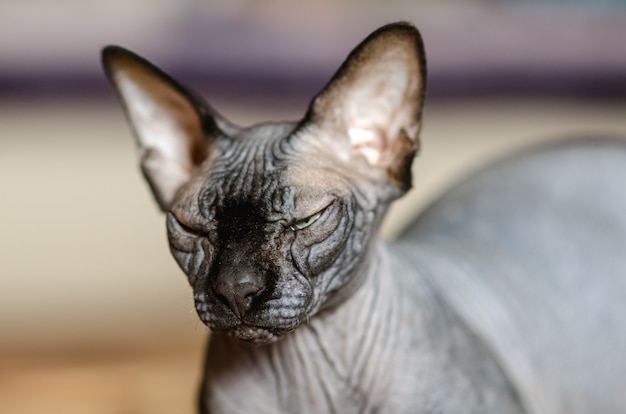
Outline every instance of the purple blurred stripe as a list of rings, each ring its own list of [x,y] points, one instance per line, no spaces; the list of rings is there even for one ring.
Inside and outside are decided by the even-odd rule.
[[[578,70],[562,71],[492,70],[486,69],[469,71],[441,71],[429,73],[428,86],[428,99],[444,99],[490,97],[548,97],[610,99],[626,99],[626,72],[618,70]],[[274,99],[311,98],[321,89],[333,71],[289,72],[285,71],[259,72],[250,73],[233,70],[215,71],[184,69],[170,71],[182,83],[206,96],[210,100],[212,95],[258,100],[266,97]],[[111,95],[111,89],[101,73],[69,73],[40,76],[0,73],[0,98],[36,98],[41,97],[62,98],[102,98]]]

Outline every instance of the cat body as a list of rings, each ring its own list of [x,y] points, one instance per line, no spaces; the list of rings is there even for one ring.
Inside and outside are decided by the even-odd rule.
[[[626,347],[626,260],[619,255],[626,243],[626,197],[621,190],[626,178],[626,144],[599,140],[565,144],[526,153],[485,170],[450,191],[393,243],[380,241],[376,234],[390,203],[411,188],[411,163],[418,148],[425,79],[425,61],[421,37],[412,25],[398,22],[375,31],[353,51],[326,87],[315,97],[302,121],[237,127],[147,61],[117,46],[103,50],[104,68],[122,100],[138,141],[142,170],[162,210],[167,213],[168,236],[172,253],[190,281],[199,318],[212,330],[200,400],[201,411],[207,413],[538,413],[617,413],[626,410],[623,388],[626,366],[620,351]]]
[[[626,142],[595,137],[549,145],[503,161],[471,177],[439,200],[408,229],[399,243],[402,250],[433,284],[444,299],[493,352],[531,413],[620,413],[626,411],[626,360],[623,356],[626,339],[626,257],[623,253],[626,247]]]

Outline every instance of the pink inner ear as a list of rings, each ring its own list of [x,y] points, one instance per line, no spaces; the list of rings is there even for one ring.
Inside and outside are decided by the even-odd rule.
[[[416,140],[419,127],[418,115],[419,107],[419,102],[417,98],[419,83],[412,79],[406,67],[396,66],[396,71],[388,72],[389,68],[371,73],[355,82],[351,90],[346,91],[343,101],[344,108],[341,112],[345,118],[346,132],[352,148],[352,153],[363,155],[370,165],[387,167],[389,160],[395,158],[393,151],[399,147],[394,144],[403,135]]]
[[[373,131],[375,130],[356,127],[351,127],[348,129],[348,133],[352,146],[352,152],[355,154],[360,154],[364,156],[371,165],[379,165],[381,159],[383,142],[384,138],[382,137],[380,132]]]
[[[331,100],[324,103],[331,112],[342,117],[346,133],[352,148],[352,153],[364,156],[370,165],[388,167],[388,162],[396,157],[392,153],[398,146],[394,144],[402,134],[410,139],[416,139],[419,128],[419,113],[421,106],[420,93],[422,85],[418,59],[412,47],[412,43],[401,42],[389,44],[384,48],[379,43],[365,54],[365,58],[354,62],[343,79],[330,94]]]
[[[110,64],[112,79],[124,104],[128,118],[133,127],[138,144],[142,169],[162,209],[167,210],[177,192],[189,179],[199,164],[206,158],[209,144],[204,136],[201,117],[194,103],[178,84],[147,62],[127,52]]]

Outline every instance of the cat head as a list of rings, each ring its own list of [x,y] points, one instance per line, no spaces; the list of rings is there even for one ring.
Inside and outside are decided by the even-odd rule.
[[[324,89],[313,99],[304,118],[299,122],[267,123],[242,129],[230,123],[192,93],[143,58],[114,45],[103,49],[103,65],[122,102],[138,143],[141,168],[161,209],[167,214],[167,229],[171,251],[193,288],[196,308],[202,321],[213,330],[226,332],[253,345],[272,343],[323,309],[335,306],[351,295],[363,281],[373,240],[389,203],[411,188],[411,162],[417,150],[425,81],[425,60],[420,33],[409,23],[394,23],[378,29],[354,49]]]

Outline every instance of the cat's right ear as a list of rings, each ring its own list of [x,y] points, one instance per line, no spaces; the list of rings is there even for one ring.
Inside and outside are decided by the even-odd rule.
[[[144,59],[129,51],[117,46],[108,46],[102,50],[102,63],[109,81],[114,87],[122,103],[138,144],[141,168],[161,209],[166,212],[170,207],[178,190],[188,181],[196,169],[206,158],[213,139],[219,133],[214,116],[207,106],[169,76]]]

